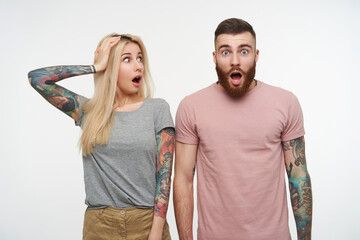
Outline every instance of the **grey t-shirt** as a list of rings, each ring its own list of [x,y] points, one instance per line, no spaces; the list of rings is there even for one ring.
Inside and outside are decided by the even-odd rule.
[[[156,189],[156,156],[157,152],[156,133],[167,127],[174,127],[169,106],[164,99],[147,98],[139,109],[129,112],[114,112],[114,123],[111,129],[108,144],[95,146],[91,155],[83,157],[84,175],[86,195],[86,203],[90,209],[103,208],[109,206],[120,208],[138,207],[143,208],[153,208]],[[81,108],[82,104],[87,98],[80,96],[79,119],[75,124],[81,127],[85,115]]]

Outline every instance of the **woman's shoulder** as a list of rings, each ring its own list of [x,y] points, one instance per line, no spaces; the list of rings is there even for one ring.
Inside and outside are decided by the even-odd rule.
[[[149,98],[146,100],[149,104],[148,105],[152,106],[151,108],[152,110],[155,127],[155,131],[158,132],[162,129],[168,127],[174,127],[173,120],[171,115],[170,106],[164,99],[160,98]]]
[[[151,105],[156,106],[167,106],[169,105],[166,100],[165,100],[161,98],[148,98],[147,100]]]
[[[147,104],[151,110],[153,112],[154,116],[158,116],[166,113],[166,114],[170,112],[170,106],[167,102],[167,101],[161,98],[146,98]]]

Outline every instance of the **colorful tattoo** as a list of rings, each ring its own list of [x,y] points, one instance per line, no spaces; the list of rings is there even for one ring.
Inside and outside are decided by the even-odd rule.
[[[173,128],[166,128],[157,134],[156,133],[157,147],[158,145],[157,154],[156,179],[157,187],[155,196],[155,200],[154,211],[155,215],[164,218],[166,218],[170,192],[171,181],[172,165],[174,146],[174,139],[175,133]]]
[[[289,184],[292,206],[297,227],[298,239],[305,240],[311,239],[312,211],[312,197],[311,182],[310,177],[308,173],[306,165],[305,150],[305,144],[304,137],[301,137],[287,142],[283,142],[283,151],[291,151],[292,155],[292,161],[286,164],[286,168],[289,180]]]
[[[56,84],[55,83],[66,78],[81,75],[93,73],[93,69],[89,66],[56,66],[52,67],[48,67],[35,70],[31,71],[28,75],[29,81],[33,88],[41,94],[46,100],[59,109],[71,117],[75,119],[78,115],[79,97],[78,95]]]

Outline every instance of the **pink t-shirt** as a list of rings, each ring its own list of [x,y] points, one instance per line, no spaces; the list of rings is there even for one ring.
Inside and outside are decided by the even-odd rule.
[[[262,240],[291,240],[288,224],[288,212],[286,195],[284,154],[282,148],[281,142],[295,139],[304,135],[302,110],[296,96],[290,92],[258,81],[257,86],[238,100],[230,97],[215,83],[204,89],[184,98],[179,106],[176,117],[176,141],[188,144],[198,144],[197,163],[198,235],[198,240]]]

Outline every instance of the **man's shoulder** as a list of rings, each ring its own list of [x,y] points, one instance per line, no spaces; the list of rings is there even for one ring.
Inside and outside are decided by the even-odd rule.
[[[192,101],[190,102],[197,101],[202,101],[209,97],[209,96],[213,95],[214,89],[216,87],[215,84],[217,83],[214,83],[210,85],[193,93],[186,96],[183,100]]]
[[[276,96],[280,98],[283,97],[289,97],[295,94],[292,93],[292,92],[281,87],[276,86],[266,83],[259,81],[261,84],[263,91],[264,91],[274,96]]]
[[[181,101],[178,108],[178,113],[181,112],[191,112],[195,113],[197,110],[202,109],[206,106],[210,98],[213,96],[216,89],[216,83],[213,83],[213,84],[184,97]]]

